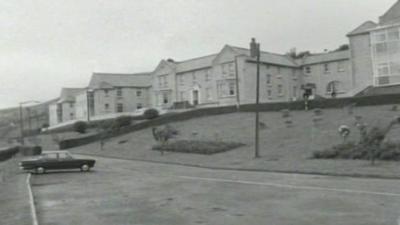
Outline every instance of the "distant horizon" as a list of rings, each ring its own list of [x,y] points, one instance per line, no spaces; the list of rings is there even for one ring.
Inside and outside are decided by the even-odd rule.
[[[270,53],[284,54],[296,47],[297,52],[308,51],[314,53],[323,53],[325,49],[334,50],[348,42],[346,35],[364,22],[369,20],[377,22],[379,17],[397,1],[393,0],[361,0],[285,0],[277,2],[270,0],[251,0],[245,3],[239,0],[203,1],[190,0],[182,1],[141,0],[136,1],[122,0],[113,1],[101,0],[80,1],[76,0],[67,1],[62,4],[49,0],[37,2],[22,0],[17,2],[13,1],[1,2],[0,25],[3,31],[0,35],[2,50],[0,54],[0,82],[3,86],[0,90],[0,109],[18,107],[19,102],[30,100],[47,101],[58,97],[62,87],[80,88],[87,86],[92,73],[129,73],[152,72],[161,59],[172,58],[178,62],[207,55],[218,53],[225,44],[246,48],[253,36],[261,43],[261,49]]]

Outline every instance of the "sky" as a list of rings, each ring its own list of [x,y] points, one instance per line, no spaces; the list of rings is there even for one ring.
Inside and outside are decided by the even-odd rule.
[[[397,1],[395,0],[218,0],[30,0],[0,0],[0,108],[13,107],[27,100],[44,101],[57,98],[62,87],[86,87],[93,72],[131,73],[152,71],[162,59],[172,58],[178,61],[216,53],[226,44],[243,47],[247,47],[251,37],[255,37],[261,45],[262,50],[284,54],[294,47],[299,51],[321,52],[325,49],[332,50],[348,42],[346,34],[367,20],[377,21],[379,17]]]

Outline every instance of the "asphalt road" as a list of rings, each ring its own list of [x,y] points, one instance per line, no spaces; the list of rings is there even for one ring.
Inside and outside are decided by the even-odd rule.
[[[363,179],[306,175],[227,171],[216,171],[204,169],[103,158],[96,158],[98,162],[94,170],[90,173],[70,172],[49,173],[44,175],[35,175],[31,178],[40,225],[113,225],[138,224],[165,225],[208,224],[215,225],[230,224],[313,225],[337,224],[366,225],[388,224],[397,225],[400,214],[400,180]]]

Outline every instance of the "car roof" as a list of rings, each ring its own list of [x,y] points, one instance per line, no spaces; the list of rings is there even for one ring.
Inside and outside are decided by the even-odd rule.
[[[57,153],[69,153],[69,151],[61,150],[56,150],[58,151],[55,150],[53,151],[43,151],[42,154],[46,154]]]

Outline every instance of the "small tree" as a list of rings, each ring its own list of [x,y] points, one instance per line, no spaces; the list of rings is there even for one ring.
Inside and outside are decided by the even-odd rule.
[[[162,155],[164,155],[164,145],[169,142],[167,141],[179,134],[178,130],[167,124],[167,125],[162,128],[157,127],[153,127],[152,130],[153,138],[161,145],[160,150]]]
[[[74,123],[74,131],[75,131],[82,134],[87,132],[86,131],[87,126],[86,122],[80,121],[78,121]]]

